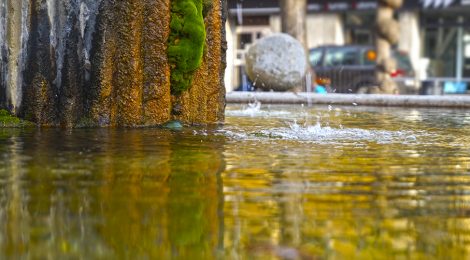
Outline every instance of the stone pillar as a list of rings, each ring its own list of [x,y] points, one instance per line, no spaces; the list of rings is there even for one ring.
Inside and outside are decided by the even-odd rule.
[[[229,92],[233,91],[236,87],[236,80],[235,66],[234,62],[236,57],[236,44],[235,40],[236,36],[234,21],[227,20],[225,24],[227,47],[226,57],[227,67],[225,73],[225,81],[226,91]]]
[[[224,34],[225,8],[226,0],[195,0],[191,3],[199,6],[198,12],[202,12],[207,36],[204,46],[204,55],[201,66],[193,72],[193,80],[190,89],[179,97],[172,95],[170,78],[172,66],[167,55],[170,31],[172,6],[169,0],[0,0],[0,108],[6,108],[15,114],[41,125],[70,127],[81,126],[144,126],[159,125],[171,120],[180,120],[188,124],[207,124],[221,122],[224,117],[224,87],[225,51],[226,47]]]
[[[226,55],[227,43],[225,37],[225,31],[226,11],[225,0],[212,0],[212,5],[204,20],[207,34],[206,39],[206,44],[201,67],[195,72],[191,88],[180,96],[172,96],[172,112],[171,110],[172,119],[182,121],[191,124],[199,124],[209,122],[216,123],[220,123],[224,120],[225,102],[225,97],[224,76],[226,65]]]
[[[279,15],[271,15],[269,18],[270,30],[274,33],[280,33],[282,31],[281,22],[281,16]]]
[[[418,69],[420,61],[421,55],[421,41],[419,27],[419,12],[405,11],[399,14],[400,34],[398,45],[398,49],[408,52],[411,62],[415,70]]]
[[[306,23],[307,1],[305,0],[280,0],[281,18],[282,22],[281,24],[282,32],[289,34],[301,42],[303,46],[307,47]]]
[[[379,85],[377,89],[371,91],[389,94],[397,93],[398,90],[395,82],[391,78],[390,74],[396,70],[396,63],[391,54],[391,45],[398,43],[399,37],[399,23],[393,18],[394,11],[402,5],[403,0],[379,0],[379,5],[377,10],[376,23],[377,30],[376,37],[377,62],[376,79]]]

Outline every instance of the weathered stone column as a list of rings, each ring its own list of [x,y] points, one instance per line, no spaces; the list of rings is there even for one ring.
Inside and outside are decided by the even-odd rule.
[[[308,53],[307,32],[306,28],[307,10],[307,0],[280,0],[281,20],[281,28],[282,32],[290,35],[299,41],[303,47],[306,53]],[[315,82],[315,73],[312,68],[308,65],[309,71],[306,77],[311,77],[310,82]],[[308,91],[313,86],[308,86],[304,85],[299,85],[294,88],[298,90]],[[305,55],[305,64],[308,64],[308,59]],[[306,79],[305,82],[309,82]]]
[[[172,95],[172,119],[179,120],[193,124],[199,124],[205,122],[221,122],[224,120],[225,102],[225,91],[224,76],[226,64],[226,55],[227,43],[225,39],[226,0],[203,0],[206,4],[207,12],[204,19],[206,30],[206,39],[204,52],[201,66],[194,72],[192,85],[189,90],[180,95]]]
[[[225,0],[195,0],[189,1],[194,7],[190,13],[178,13],[173,0],[0,0],[0,108],[6,108],[15,114],[41,125],[70,127],[81,126],[140,126],[157,125],[176,119],[188,124],[201,124],[216,123],[223,120],[224,94],[223,76],[225,65],[225,39],[224,34]],[[171,75],[173,66],[168,55],[169,38],[172,30],[172,19],[176,17],[184,22],[188,16],[194,16],[196,11],[204,21],[205,33],[204,55],[199,67],[194,71],[190,71],[192,78],[189,90],[177,94],[172,90]],[[196,40],[189,37],[189,41]]]
[[[376,37],[377,63],[376,75],[376,79],[379,85],[377,89],[371,91],[389,94],[397,93],[397,87],[395,82],[391,78],[390,74],[396,70],[396,62],[391,54],[391,45],[396,44],[399,39],[399,23],[393,18],[394,11],[402,5],[403,0],[379,0],[379,6],[377,10],[376,21],[377,32]]]
[[[280,0],[281,18],[281,29],[283,33],[289,34],[301,42],[305,49],[307,46],[306,23],[307,1],[305,0]]]

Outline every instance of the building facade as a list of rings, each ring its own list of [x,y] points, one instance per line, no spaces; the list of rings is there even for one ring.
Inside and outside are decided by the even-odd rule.
[[[465,79],[470,77],[470,0],[404,0],[404,5],[397,14],[401,28],[400,39],[397,48],[408,53],[416,72],[417,77],[424,79],[431,77]],[[339,45],[350,44],[371,45],[374,41],[375,12],[378,5],[377,0],[308,0],[307,15],[307,47],[312,48],[323,45]],[[243,87],[245,79],[243,71],[245,50],[258,39],[262,37],[281,30],[280,10],[278,0],[228,0],[229,16],[227,20],[228,49],[228,66],[226,76],[226,85],[229,91]]]

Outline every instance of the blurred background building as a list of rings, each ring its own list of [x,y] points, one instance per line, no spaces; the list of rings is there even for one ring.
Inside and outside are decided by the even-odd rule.
[[[399,10],[397,17],[401,26],[401,37],[397,49],[408,53],[418,78],[422,80],[430,78],[448,78],[461,79],[470,78],[470,0],[404,0],[403,7]],[[349,44],[372,45],[374,41],[375,12],[378,5],[376,0],[308,0],[307,15],[307,47],[312,48],[324,45],[342,45]],[[229,91],[237,88],[242,85],[244,80],[242,68],[244,64],[244,54],[247,48],[257,39],[269,34],[281,31],[280,9],[278,0],[228,0],[229,16],[227,20],[228,64],[226,84]]]

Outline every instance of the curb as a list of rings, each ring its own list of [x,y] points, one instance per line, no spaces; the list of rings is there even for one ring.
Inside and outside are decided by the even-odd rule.
[[[226,94],[226,100],[228,104],[243,104],[258,101],[264,104],[327,104],[359,106],[380,106],[403,107],[434,107],[457,108],[470,108],[470,96],[458,95],[451,95],[447,96],[437,95],[394,95],[372,94],[319,94],[309,93],[277,92],[231,92]]]

